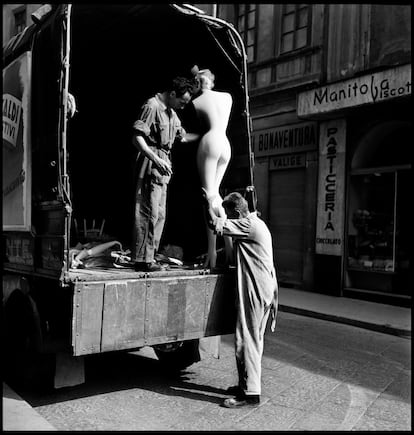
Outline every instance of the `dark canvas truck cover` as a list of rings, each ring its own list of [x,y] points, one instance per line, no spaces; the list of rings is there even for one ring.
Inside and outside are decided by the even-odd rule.
[[[168,80],[176,76],[189,76],[192,65],[211,69],[216,76],[216,89],[231,92],[234,102],[228,132],[232,150],[232,159],[222,184],[223,193],[253,185],[245,51],[239,35],[230,24],[205,14],[191,6],[170,4],[148,5],[64,5],[43,6],[35,23],[3,47],[3,84],[10,81],[12,66],[24,64],[29,74],[26,106],[22,104],[21,125],[24,131],[22,153],[26,155],[17,174],[23,180],[19,188],[8,187],[13,181],[13,176],[3,181],[4,209],[11,195],[22,189],[23,216],[18,224],[3,210],[4,259],[6,302],[16,289],[30,300],[28,311],[36,318],[37,330],[44,344],[50,330],[57,326],[54,334],[67,337],[74,356],[189,340],[232,332],[234,327],[234,272],[214,273],[208,270],[187,268],[172,268],[166,272],[140,273],[130,269],[102,268],[73,268],[70,255],[75,244],[88,242],[74,222],[105,222],[105,240],[116,240],[125,248],[130,247],[134,213],[134,164],[136,152],[131,142],[132,126],[145,100],[163,89]],[[195,162],[196,144],[175,144],[172,155],[174,174],[169,187],[167,221],[163,237],[163,245],[180,247],[185,265],[194,263],[207,249],[199,181]],[[197,120],[190,104],[180,115],[186,131],[197,131]],[[3,171],[17,145],[5,144],[3,131]],[[76,100],[76,112],[72,119],[68,115],[68,93]],[[17,101],[12,95],[6,104]]]

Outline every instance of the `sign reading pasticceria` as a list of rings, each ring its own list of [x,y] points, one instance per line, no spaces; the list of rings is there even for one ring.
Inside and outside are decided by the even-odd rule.
[[[306,122],[282,126],[253,131],[252,136],[252,143],[253,151],[256,157],[302,152],[316,149],[318,140],[317,123],[313,122]]]
[[[399,97],[411,95],[411,65],[405,65],[399,67],[343,81],[303,92],[298,95],[298,116],[308,116],[325,113],[350,107],[376,103]]]
[[[315,251],[317,254],[334,255],[339,256],[343,253],[344,209],[345,173],[345,155],[346,119],[337,119],[320,123],[319,169],[318,194],[318,200],[316,226],[316,247]]]

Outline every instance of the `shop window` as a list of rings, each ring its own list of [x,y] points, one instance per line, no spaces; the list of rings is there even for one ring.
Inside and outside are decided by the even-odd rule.
[[[374,170],[354,170],[350,177],[350,198],[348,220],[348,237],[347,268],[349,272],[355,271],[376,272],[393,276],[391,281],[376,282],[373,290],[402,293],[406,293],[408,289],[407,282],[409,262],[408,231],[408,216],[410,216],[410,205],[408,201],[409,171],[405,169],[395,168],[381,168]],[[359,275],[354,277],[352,288],[358,281]]]
[[[283,5],[282,13],[281,34],[280,54],[286,53],[308,46],[310,42],[309,32],[310,28],[310,6],[305,4],[294,4],[290,5]]]
[[[24,6],[23,8],[19,8],[14,11],[14,15],[15,27],[14,31],[16,35],[22,31],[23,31],[26,26],[26,9]]]
[[[237,7],[237,28],[244,42],[246,49],[248,62],[252,62],[255,60],[256,48],[256,28],[257,4],[239,4]]]
[[[353,174],[350,181],[351,197],[350,215],[348,233],[348,267],[367,270],[390,272],[395,272],[395,210],[396,188],[396,173],[376,173]]]

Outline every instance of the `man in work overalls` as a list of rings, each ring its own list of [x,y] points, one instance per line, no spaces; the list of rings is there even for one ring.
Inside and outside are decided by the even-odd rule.
[[[237,386],[228,388],[228,392],[235,392],[235,398],[226,399],[223,403],[223,407],[234,408],[246,406],[256,406],[260,403],[261,385],[261,361],[263,352],[265,328],[270,313],[272,317],[271,330],[275,329],[278,299],[278,287],[273,260],[273,251],[271,234],[265,223],[258,217],[256,212],[249,212],[248,204],[241,194],[234,192],[225,197],[222,204],[226,212],[227,218],[218,218],[210,207],[208,211],[207,218],[211,226],[217,233],[233,237],[237,275],[237,295],[236,299],[237,315],[235,338],[235,353],[239,382]]]
[[[172,174],[170,151],[175,140],[187,141],[186,134],[175,111],[183,108],[191,99],[192,86],[186,78],[176,77],[165,92],[158,93],[143,105],[138,119],[133,125],[133,143],[138,150],[136,166],[136,175],[137,179],[135,201],[135,224],[133,234],[132,257],[137,271],[144,271],[148,272],[161,270],[162,266],[155,262],[154,256],[158,248],[164,227],[166,211],[167,187]]]

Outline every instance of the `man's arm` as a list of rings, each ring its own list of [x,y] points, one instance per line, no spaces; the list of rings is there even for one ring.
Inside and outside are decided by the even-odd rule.
[[[189,142],[193,142],[199,140],[201,135],[196,133],[190,133],[185,130],[183,126],[182,128],[181,122],[176,114],[176,119],[179,124],[179,129],[178,127],[176,136],[180,141],[184,143]]]
[[[137,150],[145,155],[149,159],[153,162],[159,171],[163,175],[172,175],[172,170],[171,166],[169,162],[165,161],[155,154],[153,150],[148,146],[144,137],[139,133],[134,133],[133,138],[133,143]]]
[[[167,162],[160,158],[148,145],[144,136],[149,136],[151,132],[151,126],[155,123],[156,115],[156,108],[152,102],[149,99],[142,107],[139,117],[133,125],[133,135],[132,142],[139,152],[143,153],[147,158],[151,160],[162,175],[172,175],[172,169],[169,162]]]
[[[278,286],[277,277],[276,280],[274,291],[273,299],[271,303],[270,311],[271,323],[271,327],[270,325],[271,333],[275,331],[277,315],[278,311]]]
[[[229,236],[235,238],[245,238],[249,236],[250,232],[251,224],[250,220],[246,218],[236,219],[229,219],[225,217],[220,217],[216,215],[207,196],[206,192],[204,188],[202,188],[203,197],[204,201],[204,210],[207,224],[216,234],[221,235]]]
[[[197,141],[199,140],[201,135],[196,133],[186,133],[181,140],[181,142],[192,142]]]

